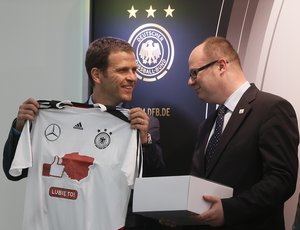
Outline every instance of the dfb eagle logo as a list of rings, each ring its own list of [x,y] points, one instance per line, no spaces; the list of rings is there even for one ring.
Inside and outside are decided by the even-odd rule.
[[[155,64],[157,63],[157,59],[160,57],[161,53],[161,51],[158,43],[154,43],[153,40],[149,39],[144,43],[142,45],[139,54],[142,60],[143,60],[143,64]]]
[[[165,76],[171,68],[174,58],[174,46],[172,38],[168,32],[165,28],[158,24],[151,23],[147,23],[140,26],[134,30],[128,40],[134,49],[137,61],[137,65],[136,74],[137,78],[143,81],[147,82],[151,82],[159,80]]]

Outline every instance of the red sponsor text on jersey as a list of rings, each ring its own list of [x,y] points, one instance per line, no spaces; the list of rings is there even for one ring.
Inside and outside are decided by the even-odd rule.
[[[75,190],[68,189],[55,187],[50,187],[49,190],[49,195],[52,197],[63,198],[67,199],[76,200],[78,195],[78,192]]]

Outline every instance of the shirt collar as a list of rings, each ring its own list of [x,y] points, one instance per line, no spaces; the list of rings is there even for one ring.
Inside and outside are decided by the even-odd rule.
[[[88,104],[95,104],[92,99],[93,94],[92,93],[89,97],[88,102]],[[117,107],[122,107],[123,103],[119,103],[121,104],[117,105]]]
[[[237,104],[245,92],[250,86],[250,83],[247,81],[244,83],[235,91],[230,96],[225,102],[224,105],[232,112],[233,112]]]
[[[89,105],[94,104],[93,100],[92,99],[92,95],[90,95],[88,100],[88,104],[91,104]]]

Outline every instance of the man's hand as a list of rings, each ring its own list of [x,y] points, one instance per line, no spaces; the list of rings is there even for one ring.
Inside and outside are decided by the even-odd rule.
[[[35,100],[33,98],[29,98],[19,106],[19,109],[16,122],[16,129],[20,131],[22,131],[24,125],[26,120],[28,120],[32,121],[36,118],[38,111],[39,107],[39,103]]]
[[[210,209],[198,215],[193,215],[191,218],[195,221],[201,224],[215,227],[224,225],[224,214],[221,199],[217,197],[205,195],[203,198],[206,201],[211,203],[211,205]]]
[[[142,144],[146,144],[147,142],[147,138],[149,122],[149,118],[147,114],[140,108],[131,108],[129,112],[129,118],[131,122],[131,128],[140,130],[140,135]]]

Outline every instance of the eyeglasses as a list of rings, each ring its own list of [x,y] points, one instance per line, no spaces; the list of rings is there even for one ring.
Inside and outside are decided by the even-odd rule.
[[[189,75],[192,80],[195,80],[196,79],[199,72],[209,67],[217,62],[218,62],[218,60],[214,60],[216,61],[213,61],[201,67],[196,69],[192,69],[190,72],[190,75]]]

